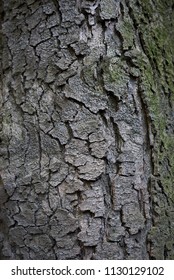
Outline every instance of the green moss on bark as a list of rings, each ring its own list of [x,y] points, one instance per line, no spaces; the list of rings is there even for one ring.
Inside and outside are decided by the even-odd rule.
[[[133,1],[130,7],[138,32],[143,51],[147,59],[142,59],[143,56],[137,56],[136,62],[141,72],[141,77],[142,97],[146,105],[148,113],[149,123],[151,123],[155,141],[152,148],[153,162],[153,174],[156,182],[155,187],[152,183],[151,189],[152,193],[152,211],[154,216],[152,229],[149,235],[149,239],[151,244],[150,257],[157,259],[174,259],[173,249],[174,241],[174,224],[172,224],[174,206],[174,153],[173,155],[174,141],[173,114],[174,108],[174,51],[173,47],[174,43],[174,1],[164,1],[160,0],[154,2],[147,0],[136,1],[138,2]]]

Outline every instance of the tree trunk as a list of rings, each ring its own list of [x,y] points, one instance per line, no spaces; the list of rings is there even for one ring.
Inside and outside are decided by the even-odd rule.
[[[0,234],[0,259],[174,259],[174,193],[173,189],[174,169],[174,127],[173,123],[174,101],[174,62],[172,57],[174,41],[174,0],[82,0],[5,0],[1,7],[1,51],[2,61],[1,86],[2,90],[1,163],[0,203],[1,211]]]

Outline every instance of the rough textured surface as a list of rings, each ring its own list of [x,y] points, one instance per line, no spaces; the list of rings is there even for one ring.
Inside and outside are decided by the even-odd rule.
[[[1,6],[1,16],[0,53],[2,57],[1,88],[1,145],[0,216],[0,259],[174,259],[174,193],[173,189],[174,169],[173,149],[174,145],[174,93],[173,50],[174,6],[173,1],[161,1],[129,0],[59,0],[25,0],[6,0]]]

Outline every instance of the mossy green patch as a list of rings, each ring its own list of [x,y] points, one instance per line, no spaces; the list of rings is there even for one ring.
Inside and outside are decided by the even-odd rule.
[[[146,0],[140,0],[130,2],[140,39],[141,45],[146,58],[145,60],[142,55],[138,55],[134,60],[134,64],[139,67],[141,74],[142,99],[144,100],[148,113],[149,121],[153,127],[153,132],[155,137],[155,141],[153,149],[153,163],[154,175],[156,176],[160,191],[152,190],[152,200],[153,210],[156,214],[154,220],[155,225],[151,230],[149,237],[152,244],[152,250],[151,254],[153,258],[159,259],[163,259],[166,253],[166,258],[171,259],[174,255],[171,250],[174,243],[174,224],[171,223],[173,217],[174,207],[174,131],[173,125],[174,99],[174,17],[173,0],[160,0],[156,1]]]
[[[116,95],[120,97],[122,95],[126,92],[128,79],[129,79],[128,74],[127,67],[126,63],[119,58],[113,57],[115,58],[105,58],[102,63],[103,75],[104,82],[104,86],[107,91],[110,91],[115,92]]]

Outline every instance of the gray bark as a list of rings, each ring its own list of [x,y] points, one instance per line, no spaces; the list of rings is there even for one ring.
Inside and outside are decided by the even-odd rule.
[[[110,0],[75,0],[62,0],[58,1],[38,0],[6,0],[2,6],[2,30],[1,34],[2,64],[1,86],[2,90],[1,165],[0,201],[1,213],[0,236],[0,253],[2,259],[154,259],[172,258],[173,235],[172,216],[172,198],[164,189],[160,180],[156,155],[158,148],[157,130],[148,98],[148,86],[157,93],[150,80],[144,75],[140,63],[150,66],[152,80],[158,80],[145,37],[141,28],[149,25],[151,15],[147,15],[142,1]],[[168,121],[172,120],[172,105],[166,105]],[[138,13],[142,13],[147,22],[138,21]],[[173,164],[164,162],[163,169],[170,169]],[[166,213],[167,221],[161,213]],[[173,129],[168,134],[173,135]],[[160,221],[161,216],[165,219]]]

